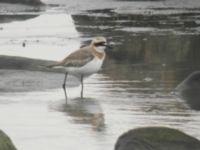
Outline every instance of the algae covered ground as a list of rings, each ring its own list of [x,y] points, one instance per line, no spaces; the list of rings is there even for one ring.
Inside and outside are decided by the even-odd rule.
[[[0,150],[16,150],[16,149],[11,140],[1,129],[0,131]]]

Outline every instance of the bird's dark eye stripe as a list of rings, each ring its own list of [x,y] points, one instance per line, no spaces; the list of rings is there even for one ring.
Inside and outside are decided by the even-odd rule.
[[[105,46],[106,44],[106,42],[98,42],[100,43],[96,43],[93,45],[98,46]]]

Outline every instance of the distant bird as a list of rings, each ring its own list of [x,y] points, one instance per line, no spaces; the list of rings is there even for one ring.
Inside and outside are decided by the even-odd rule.
[[[68,75],[72,75],[80,79],[81,83],[81,98],[83,98],[83,79],[93,74],[94,73],[98,72],[101,68],[106,55],[105,51],[106,47],[111,47],[107,45],[107,41],[105,37],[96,37],[91,41],[90,45],[83,47],[79,49],[72,53],[61,61],[55,64],[50,66],[52,68],[64,68],[66,72],[65,75],[64,79],[63,86],[62,85],[65,95],[66,100],[67,98],[66,85],[67,77]]]
[[[179,96],[181,98],[185,100],[189,104],[191,108],[196,110],[200,110],[200,71],[196,71],[192,73],[175,88],[175,94]]]

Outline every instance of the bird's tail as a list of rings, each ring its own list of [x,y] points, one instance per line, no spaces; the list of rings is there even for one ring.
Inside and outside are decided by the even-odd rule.
[[[46,68],[53,69],[60,69],[64,67],[62,66],[61,66],[58,64],[50,64],[52,65],[47,65]]]
[[[51,64],[49,65],[39,65],[40,68],[49,70],[54,68],[58,65],[56,64]]]
[[[53,68],[58,65],[54,64],[51,64],[44,67],[51,69],[49,68]]]

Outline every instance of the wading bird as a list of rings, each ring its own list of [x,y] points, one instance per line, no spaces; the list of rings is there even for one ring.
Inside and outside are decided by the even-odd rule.
[[[65,73],[64,81],[62,86],[64,91],[65,97],[67,99],[66,85],[67,77],[68,75],[72,75],[80,79],[81,85],[81,98],[83,98],[83,89],[84,87],[83,82],[84,78],[89,76],[99,71],[101,68],[106,55],[105,51],[106,47],[110,47],[107,45],[107,41],[105,37],[96,37],[91,41],[90,45],[83,47],[79,49],[72,53],[61,61],[55,64],[50,66],[52,68],[64,68],[66,72]]]

